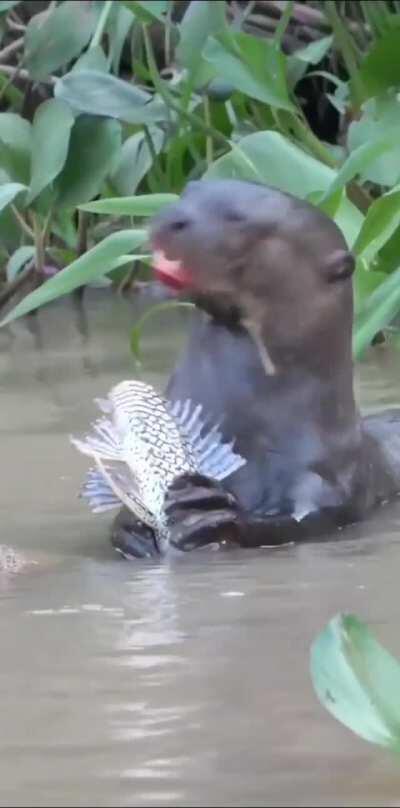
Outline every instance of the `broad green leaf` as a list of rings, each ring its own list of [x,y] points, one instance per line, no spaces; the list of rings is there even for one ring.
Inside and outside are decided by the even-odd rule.
[[[176,54],[179,61],[194,75],[202,60],[202,51],[209,35],[217,34],[226,28],[226,3],[222,0],[192,0],[188,6],[179,27],[180,39]]]
[[[166,108],[162,101],[125,81],[99,71],[91,70],[73,71],[57,81],[55,88],[55,96],[67,102],[75,110],[95,115],[115,118],[131,124],[153,123],[162,121],[167,118]]]
[[[56,99],[50,99],[39,106],[34,117],[32,133],[32,148],[31,183],[27,203],[31,203],[45,187],[49,185],[58,175],[62,169],[67,158],[70,134],[74,121],[74,117],[68,105]]]
[[[33,17],[28,24],[25,35],[25,63],[33,79],[41,80],[65,65],[79,55],[88,42],[93,31],[96,20],[96,16],[90,3],[74,0],[67,0],[58,6],[40,13]]]
[[[231,151],[215,161],[206,172],[205,177],[210,178],[233,178],[244,179],[261,182],[271,185],[301,198],[305,198],[315,191],[324,191],[334,179],[335,175],[334,171],[302,150],[302,149],[279,133],[272,131],[265,131],[247,135],[233,146]]]
[[[31,126],[29,122],[24,119],[19,115],[12,113],[0,113],[0,165],[7,173],[10,179],[29,185],[30,171],[31,147]]]
[[[122,0],[123,4],[140,20],[144,22],[151,22],[155,20],[163,21],[168,8],[168,0],[143,0],[144,1],[136,0]]]
[[[364,98],[366,98],[379,95],[391,87],[398,87],[400,83],[400,66],[399,53],[400,31],[398,26],[381,37],[373,44],[363,62],[359,71],[359,75],[364,89]]]
[[[366,259],[371,260],[376,254],[391,237],[400,225],[400,186],[397,186],[388,193],[375,200],[368,209],[365,220],[353,249],[356,255],[362,256]]]
[[[84,205],[78,206],[83,210],[94,213],[103,214],[137,216],[151,216],[159,212],[163,207],[176,201],[179,197],[174,194],[149,194],[130,197],[116,198],[107,198]]]
[[[205,173],[205,178],[234,178],[260,182],[273,186],[300,198],[309,198],[315,191],[326,191],[331,185],[336,175],[335,171],[303,151],[302,149],[279,133],[271,131],[263,131],[246,136],[233,146],[232,150],[215,161]],[[357,236],[363,220],[362,214],[344,196],[339,206],[334,218],[343,233],[348,245],[352,245]]]
[[[161,129],[157,127],[149,127],[148,134],[152,142],[152,150],[150,147],[144,131],[137,132],[126,140],[122,146],[120,156],[112,175],[111,180],[113,186],[119,195],[124,196],[128,196],[133,194],[144,177],[150,169],[153,163],[153,151],[157,156],[161,151],[166,136]]]
[[[43,305],[68,293],[81,286],[85,285],[106,274],[112,269],[121,264],[135,259],[135,255],[127,257],[127,253],[140,247],[147,237],[147,231],[131,229],[113,233],[46,282],[27,296],[15,307],[9,313],[0,324],[2,326],[38,308]]]
[[[386,273],[372,268],[362,259],[358,259],[355,271],[353,275],[354,308],[355,318],[355,323],[357,323],[357,319],[365,306],[370,296],[388,277]],[[355,325],[355,330],[358,327]]]
[[[335,193],[338,189],[342,188],[356,176],[364,171],[366,167],[372,164],[378,157],[394,148],[398,147],[399,137],[398,129],[393,128],[383,136],[371,142],[365,143],[353,151],[349,156],[337,174],[332,184],[326,192],[326,197]]]
[[[172,309],[180,308],[187,309],[193,309],[196,307],[193,303],[176,300],[169,300],[155,305],[148,309],[141,317],[131,332],[130,341],[131,350],[137,360],[140,361],[141,357],[140,344],[142,336],[143,328],[148,319],[164,310],[168,311]]]
[[[368,741],[400,751],[400,664],[375,638],[366,625],[352,615],[339,615],[332,619],[325,629],[314,642],[311,649],[311,676],[316,693],[321,703],[337,719],[356,734]]]
[[[356,317],[353,329],[353,354],[356,359],[360,358],[365,350],[371,343],[376,334],[389,325],[400,311],[400,267],[388,276],[372,293],[360,307]]]
[[[300,49],[293,52],[292,56],[297,59],[309,64],[318,64],[324,57],[332,46],[333,39],[333,35],[328,35],[317,40]]]
[[[103,73],[108,73],[108,60],[100,44],[87,50],[81,55],[72,68],[71,73],[83,71],[95,71]]]
[[[57,205],[61,207],[71,207],[90,200],[99,193],[105,179],[110,172],[121,146],[121,126],[116,120],[102,119],[90,116],[81,116],[76,121],[72,130],[68,155],[65,165],[56,183],[58,195]]]
[[[20,246],[7,261],[6,272],[7,281],[12,281],[17,275],[32,258],[35,254],[35,249],[34,245]]]
[[[7,11],[12,8],[19,4],[20,0],[1,0],[0,3],[0,13]]]
[[[0,186],[0,212],[9,204],[14,200],[16,196],[22,192],[27,190],[26,186],[20,183],[7,183]]]
[[[347,141],[348,149],[352,152],[364,143],[372,142],[385,136],[388,131],[393,131],[393,127],[400,128],[400,102],[395,92],[378,99],[371,99],[364,104],[361,119],[352,122],[348,130]],[[400,143],[374,160],[372,164],[366,165],[360,173],[361,180],[373,182],[377,184],[391,187],[400,181]]]
[[[294,106],[289,98],[285,75],[285,58],[281,51],[271,42],[264,38],[258,38],[242,33],[231,34],[223,33],[215,37],[209,37],[202,52],[206,61],[214,67],[218,76],[230,82],[242,93],[279,109],[294,110]]]
[[[129,33],[134,23],[134,18],[127,8],[120,3],[114,3],[112,14],[107,26],[107,31],[109,39],[109,60],[113,72],[118,75],[123,47]]]

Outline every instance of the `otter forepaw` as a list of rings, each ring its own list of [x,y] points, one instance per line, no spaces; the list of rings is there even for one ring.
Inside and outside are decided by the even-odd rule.
[[[113,547],[122,555],[126,558],[136,558],[157,557],[159,554],[153,531],[147,526],[135,519],[133,515],[125,509],[122,509],[114,521],[111,532],[111,542]]]
[[[183,551],[187,551],[217,542],[239,543],[239,506],[234,496],[228,492],[217,482],[199,474],[186,474],[178,477],[170,487],[166,497],[165,508],[170,536],[171,545]]]

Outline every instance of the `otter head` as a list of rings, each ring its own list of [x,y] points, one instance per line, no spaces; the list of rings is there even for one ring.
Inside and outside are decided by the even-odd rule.
[[[351,344],[352,310],[352,276],[354,261],[339,229],[327,216],[309,204],[277,190],[253,183],[232,180],[210,181],[205,180],[189,184],[179,201],[166,209],[154,220],[151,234],[155,271],[159,278],[190,293],[198,304],[218,315],[227,312],[260,338],[273,362],[280,366],[299,363],[302,358],[309,363],[329,364],[345,354],[348,361]]]

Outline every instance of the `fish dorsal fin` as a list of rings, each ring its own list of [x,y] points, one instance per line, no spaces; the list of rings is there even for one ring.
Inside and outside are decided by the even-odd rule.
[[[184,401],[167,402],[167,408],[170,414],[174,419],[193,453],[199,472],[216,480],[224,479],[246,464],[246,460],[233,451],[234,441],[224,442],[223,436],[220,430],[221,423],[211,424],[210,419],[203,416],[203,408],[201,404],[194,405],[190,398]]]

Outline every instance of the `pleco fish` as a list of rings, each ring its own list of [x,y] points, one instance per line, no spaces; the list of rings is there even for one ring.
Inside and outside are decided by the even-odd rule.
[[[106,399],[95,399],[102,412],[109,415],[96,421],[93,426],[93,432],[82,439],[71,438],[71,442],[80,452],[93,458],[96,464],[88,473],[80,494],[89,501],[93,513],[104,512],[125,505],[140,520],[154,530],[159,551],[164,554],[168,547],[168,530],[164,509],[165,495],[174,478],[185,473],[200,473],[217,480],[223,480],[246,463],[245,459],[233,451],[233,442],[225,443],[217,423],[211,427],[203,416],[201,404],[196,406],[190,401],[172,403],[158,395],[151,386],[139,381],[123,381],[112,389]]]

